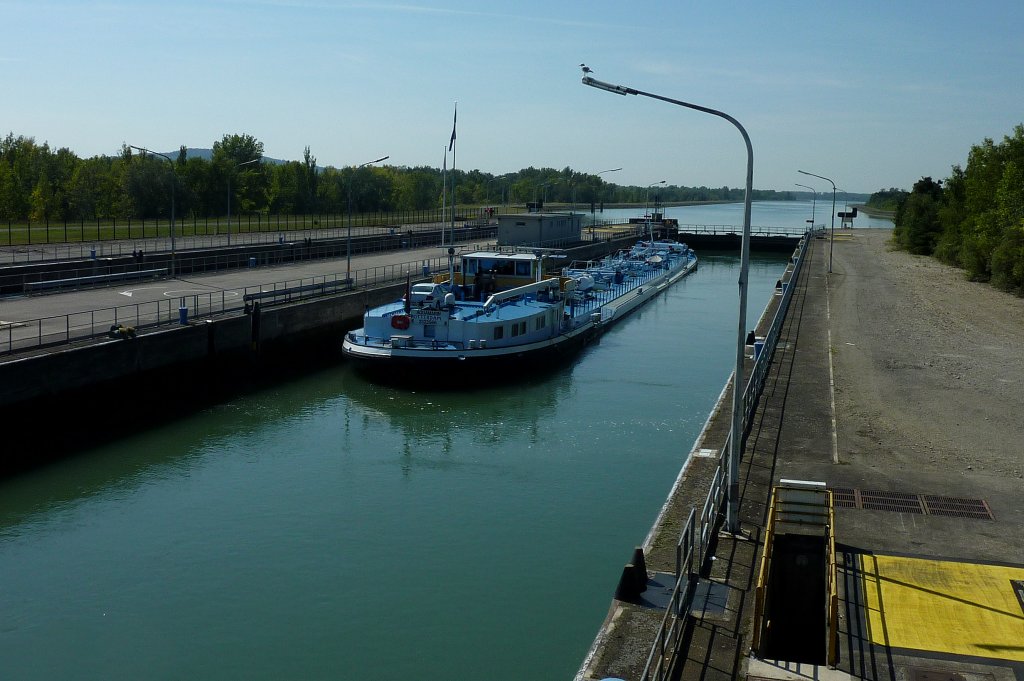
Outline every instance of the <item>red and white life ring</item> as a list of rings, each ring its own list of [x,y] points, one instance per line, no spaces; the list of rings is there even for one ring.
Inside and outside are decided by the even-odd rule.
[[[405,330],[409,328],[410,324],[410,317],[406,315],[396,315],[391,318],[391,326],[396,329]]]

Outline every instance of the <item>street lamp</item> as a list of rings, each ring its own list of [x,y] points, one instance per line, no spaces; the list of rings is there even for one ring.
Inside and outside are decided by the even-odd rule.
[[[831,225],[828,272],[832,274],[832,255],[834,240],[834,222],[835,214],[836,186],[834,182],[829,178],[804,171],[798,170],[799,173],[819,178],[830,182],[833,187],[833,195],[832,210]]]
[[[596,201],[592,201],[592,214],[591,237],[592,242],[594,238],[595,227],[596,223]],[[622,169],[621,167],[599,171],[594,175],[599,176],[606,173],[621,171]]]
[[[352,220],[352,183],[353,177],[350,177],[348,184],[347,229],[347,248],[346,246],[347,257],[346,276],[345,283],[350,285],[352,281],[351,276],[351,238]],[[355,167],[356,170],[389,159],[389,155],[374,160],[363,163]]]
[[[732,425],[727,493],[727,528],[730,533],[738,534],[740,529],[738,512],[739,508],[739,462],[742,449],[742,410],[741,390],[745,354],[747,291],[752,192],[753,158],[752,146],[747,132],[735,118],[721,111],[618,85],[609,84],[592,78],[585,74],[582,80],[583,84],[616,94],[644,96],[724,118],[735,126],[743,137],[747,152],[747,166],[743,233],[741,243],[741,264],[739,280],[739,307],[738,330],[732,400]]]
[[[810,221],[812,231],[814,228],[815,213],[816,199],[816,191],[812,186],[805,185],[798,183],[794,183],[795,185],[811,190],[813,194],[812,205],[812,217]]]
[[[175,260],[176,251],[175,244],[175,196],[176,174],[174,168],[174,163],[167,155],[160,153],[151,151],[145,148],[132,145],[128,145],[130,148],[135,149],[145,154],[149,154],[162,157],[170,164],[171,170],[171,205],[170,218],[171,222],[170,229],[171,248],[170,265],[169,269],[171,278],[174,278],[176,273]]]
[[[647,227],[652,242],[654,241],[654,237],[651,222],[651,215],[649,207],[649,188],[656,185],[664,185],[667,180],[662,180],[660,181],[654,182],[647,185],[645,193],[645,215]]]
[[[229,171],[227,175],[227,245],[230,245],[230,219],[231,215],[230,211],[231,203],[231,192],[230,188],[231,176],[233,171]],[[234,165],[234,171],[243,166],[259,162],[261,158],[257,158]]]
[[[661,180],[647,185],[645,195],[645,215],[649,215],[649,191],[650,187],[658,185],[662,185],[666,184],[666,180]]]

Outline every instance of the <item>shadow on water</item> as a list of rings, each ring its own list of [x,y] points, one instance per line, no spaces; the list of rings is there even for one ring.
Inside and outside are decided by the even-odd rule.
[[[23,473],[195,414],[237,398],[343,365],[344,359],[334,337],[307,341],[263,351],[258,355],[219,356],[210,360],[151,372],[121,381],[114,381],[37,400],[8,409],[4,419],[15,425],[5,435],[7,453],[0,461],[0,479]],[[297,400],[293,408],[300,409],[306,406],[304,400]]]

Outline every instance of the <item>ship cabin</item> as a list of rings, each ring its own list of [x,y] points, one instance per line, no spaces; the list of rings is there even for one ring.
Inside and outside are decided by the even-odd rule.
[[[484,250],[465,253],[461,255],[461,266],[454,272],[454,284],[471,293],[466,298],[480,300],[483,295],[515,288],[538,281],[543,277],[543,255],[538,253],[494,250]]]

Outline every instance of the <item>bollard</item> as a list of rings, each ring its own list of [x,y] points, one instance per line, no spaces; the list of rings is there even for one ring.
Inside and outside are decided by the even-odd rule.
[[[639,598],[641,591],[637,586],[639,580],[637,567],[630,563],[625,565],[614,594],[614,599],[626,602],[636,602]]]

